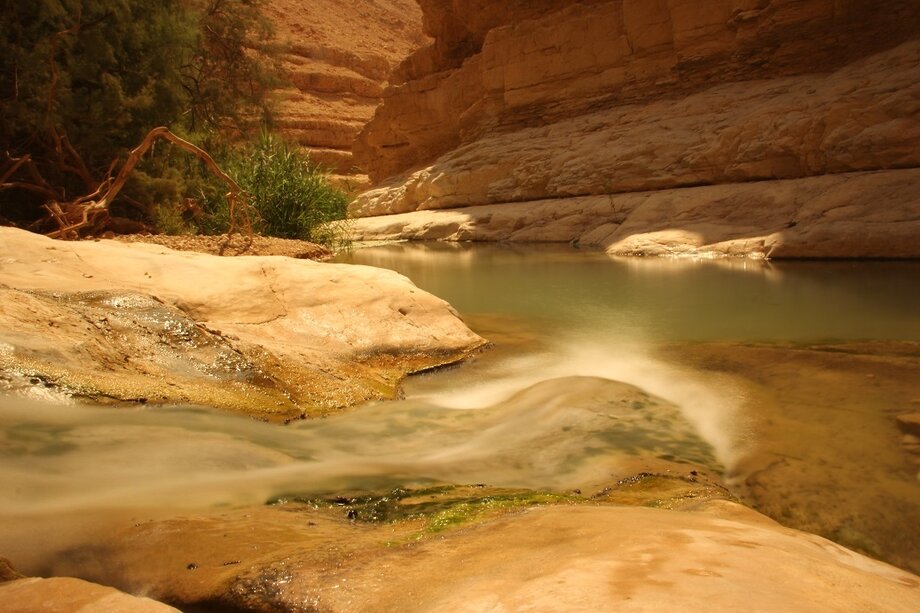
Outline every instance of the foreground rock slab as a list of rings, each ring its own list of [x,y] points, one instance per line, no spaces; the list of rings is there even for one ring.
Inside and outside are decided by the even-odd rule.
[[[33,613],[37,611],[71,611],[85,613],[176,613],[177,609],[147,598],[141,598],[129,595],[114,589],[72,578],[54,578],[48,579],[26,578],[0,584],[0,602],[6,613]]]
[[[58,242],[20,230],[0,228],[0,293],[0,372],[9,386],[20,380],[62,390],[71,395],[101,400],[204,404],[277,421],[332,410],[367,400],[392,397],[405,374],[457,361],[486,342],[467,328],[447,303],[416,288],[408,279],[390,271],[356,266],[324,264],[282,257],[223,258],[203,254],[178,252],[159,246],[112,242]]]
[[[911,611],[920,595],[918,578],[852,553],[825,540],[766,524],[642,508],[590,509],[547,508],[524,514],[487,528],[496,531],[493,539],[476,538],[475,530],[458,536],[449,543],[433,543],[416,558],[416,568],[436,560],[439,567],[460,569],[448,584],[431,582],[415,592],[416,610],[538,609],[603,610],[642,611],[704,608],[708,610]]]
[[[128,590],[144,586],[152,595],[180,605],[209,605],[219,609],[263,611],[301,611],[305,602],[315,611],[521,611],[645,611],[696,610],[913,612],[920,595],[920,577],[849,551],[824,539],[785,528],[740,505],[724,501],[685,504],[686,511],[589,505],[540,507],[510,513],[422,539],[409,538],[418,522],[369,525],[311,510],[254,509],[210,517],[146,523],[116,537],[125,541],[97,548],[86,559],[102,566],[83,570],[100,574]]]

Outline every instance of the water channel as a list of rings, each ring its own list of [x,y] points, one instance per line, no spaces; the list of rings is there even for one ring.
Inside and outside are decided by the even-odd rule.
[[[453,305],[470,326],[494,345],[465,364],[414,377],[405,383],[405,399],[361,407],[338,416],[279,427],[192,407],[145,408],[59,407],[6,398],[0,417],[0,551],[40,568],[44,558],[79,526],[119,510],[156,509],[164,513],[262,504],[279,496],[371,491],[445,483],[584,492],[653,466],[666,471],[685,464],[717,473],[734,496],[788,526],[806,529],[918,573],[920,566],[920,454],[908,435],[898,429],[898,416],[920,412],[920,263],[621,259],[563,246],[403,244],[355,249],[340,261],[394,269]]]

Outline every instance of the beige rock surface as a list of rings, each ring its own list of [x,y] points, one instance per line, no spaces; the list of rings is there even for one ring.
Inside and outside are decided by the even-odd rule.
[[[275,126],[288,138],[304,147],[313,160],[348,178],[347,183],[354,187],[363,186],[366,180],[355,166],[351,153],[352,144],[362,127],[370,120],[380,100],[392,69],[427,40],[422,31],[420,9],[414,0],[379,0],[345,3],[332,0],[275,0],[264,4],[263,12],[275,29],[277,41],[285,51],[281,59],[282,76],[286,84],[276,92]]]
[[[529,125],[540,126],[629,103],[671,99],[723,84],[831,71],[848,63],[915,37],[920,19],[920,7],[909,0],[831,2],[824,0],[618,0],[514,2],[497,3],[424,0],[425,30],[436,42],[416,52],[396,72],[375,119],[365,127],[355,147],[355,156],[376,181],[428,163],[458,146],[472,143],[493,131],[513,132]]]
[[[248,257],[228,258],[171,250],[162,246],[113,242],[59,242],[19,230],[0,228],[0,288],[5,296],[0,311],[0,363],[4,372],[62,387],[83,396],[159,402],[192,402],[245,411],[270,419],[284,419],[350,405],[371,398],[392,397],[400,379],[408,373],[456,361],[485,342],[467,328],[448,304],[416,288],[408,279],[389,271],[355,266],[325,264],[282,257]]]
[[[606,246],[613,252],[648,254],[710,252],[801,257],[918,257],[920,242],[911,239],[920,216],[914,174],[893,173],[834,190],[821,218],[804,219],[822,207],[803,207],[808,198],[838,180],[819,177],[873,171],[895,171],[920,167],[920,39],[920,5],[903,1],[831,3],[820,0],[707,0],[687,3],[682,0],[508,4],[491,8],[432,0],[422,3],[433,45],[417,52],[395,73],[385,101],[356,144],[355,152],[380,184],[354,201],[349,214],[361,218],[428,210],[500,205],[514,208],[474,212],[475,225],[452,215],[445,223],[417,220],[400,233],[396,221],[371,223],[389,237],[416,238],[420,235],[468,240],[578,240]],[[617,209],[603,214],[602,202],[590,196],[607,196]],[[359,224],[358,235],[376,238],[368,225]],[[685,198],[668,190],[688,189]],[[642,201],[634,217],[629,210]]]
[[[53,611],[81,613],[177,613],[177,609],[147,598],[140,598],[126,594],[117,590],[77,579],[56,577],[48,579],[26,578],[0,584],[0,602],[5,613],[35,613],[39,611]]]
[[[361,196],[351,207],[351,214],[358,217],[418,210],[665,189],[689,186],[797,178],[835,173],[920,166],[920,113],[916,101],[920,96],[920,40],[844,68],[826,77],[805,76],[725,85],[683,98],[640,105],[627,105],[508,134],[485,137],[441,157],[435,164]]]
[[[728,501],[712,501],[687,507],[689,512],[636,507],[560,505],[507,513],[424,539],[411,538],[416,521],[364,525],[312,509],[261,508],[206,517],[147,523],[118,535],[124,542],[100,546],[93,559],[108,562],[109,573],[122,577],[117,582],[148,586],[153,594],[183,602],[262,610],[296,610],[305,602],[317,610],[497,611],[664,611],[687,610],[728,611],[823,611],[914,612],[920,593],[920,577],[845,549],[822,538],[783,528],[757,513]],[[196,561],[195,570],[186,570],[190,561]]]
[[[793,180],[720,185],[667,190],[558,199],[417,212],[355,219],[350,226],[356,240],[418,240],[571,242],[603,248],[613,255],[744,255],[762,257],[918,257],[920,247],[920,169],[832,175]]]
[[[714,611],[912,611],[920,595],[918,577],[857,555],[823,539],[745,519],[720,519],[705,515],[641,508],[553,508],[535,510],[422,547],[409,566],[398,571],[411,573],[427,565],[453,569],[451,580],[425,583],[408,598],[396,588],[378,594],[380,604],[408,605],[412,610],[480,611],[485,610],[592,610],[649,611],[703,609]],[[492,538],[482,538],[485,531],[493,533]]]

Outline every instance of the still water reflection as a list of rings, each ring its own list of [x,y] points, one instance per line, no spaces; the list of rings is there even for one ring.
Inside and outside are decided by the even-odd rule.
[[[814,341],[836,339],[920,339],[920,262],[768,262],[744,259],[693,260],[689,259],[631,258],[612,259],[602,253],[558,246],[524,246],[406,243],[356,250],[342,257],[341,261],[393,269],[411,278],[417,285],[451,302],[462,314],[497,313],[540,321],[544,333],[602,334],[659,341],[688,340],[783,340]]]

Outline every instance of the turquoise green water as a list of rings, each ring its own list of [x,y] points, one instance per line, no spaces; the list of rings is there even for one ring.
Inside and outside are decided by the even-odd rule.
[[[356,250],[341,257],[340,261],[393,269],[407,276],[422,288],[446,299],[462,313],[493,313],[540,321],[546,334],[608,333],[657,341],[680,340],[782,340],[815,341],[831,339],[920,339],[920,262],[766,262],[751,260],[685,260],[646,258],[613,259],[601,253],[560,246],[474,245],[404,243]]]
[[[407,396],[462,409],[500,401],[515,391],[557,377],[588,376],[627,382],[675,403],[725,467],[724,475],[735,495],[784,524],[820,534],[873,556],[920,572],[920,444],[897,426],[899,416],[920,412],[920,298],[920,262],[772,262],[736,260],[611,259],[604,254],[557,246],[403,244],[355,250],[343,261],[390,268],[410,277],[421,287],[453,303],[473,327],[497,343],[492,353],[453,371],[407,382]]]
[[[908,341],[920,340],[920,263],[704,261],[642,259],[614,260],[601,253],[542,246],[400,244],[354,250],[340,261],[394,269],[454,305],[467,322],[495,343],[492,349],[463,365],[407,380],[405,400],[360,407],[342,415],[280,427],[191,407],[118,409],[37,405],[16,398],[0,398],[0,553],[16,558],[23,569],[37,568],[76,535],[75,519],[102,522],[109,512],[172,513],[261,503],[280,495],[351,491],[446,482],[564,490],[589,487],[643,470],[646,462],[667,457],[722,473],[737,495],[791,526],[819,532],[848,545],[909,568],[920,568],[920,478],[895,422],[897,414],[920,410],[920,354]],[[805,345],[860,340],[889,341],[877,354],[852,356],[835,350],[799,351]]]

